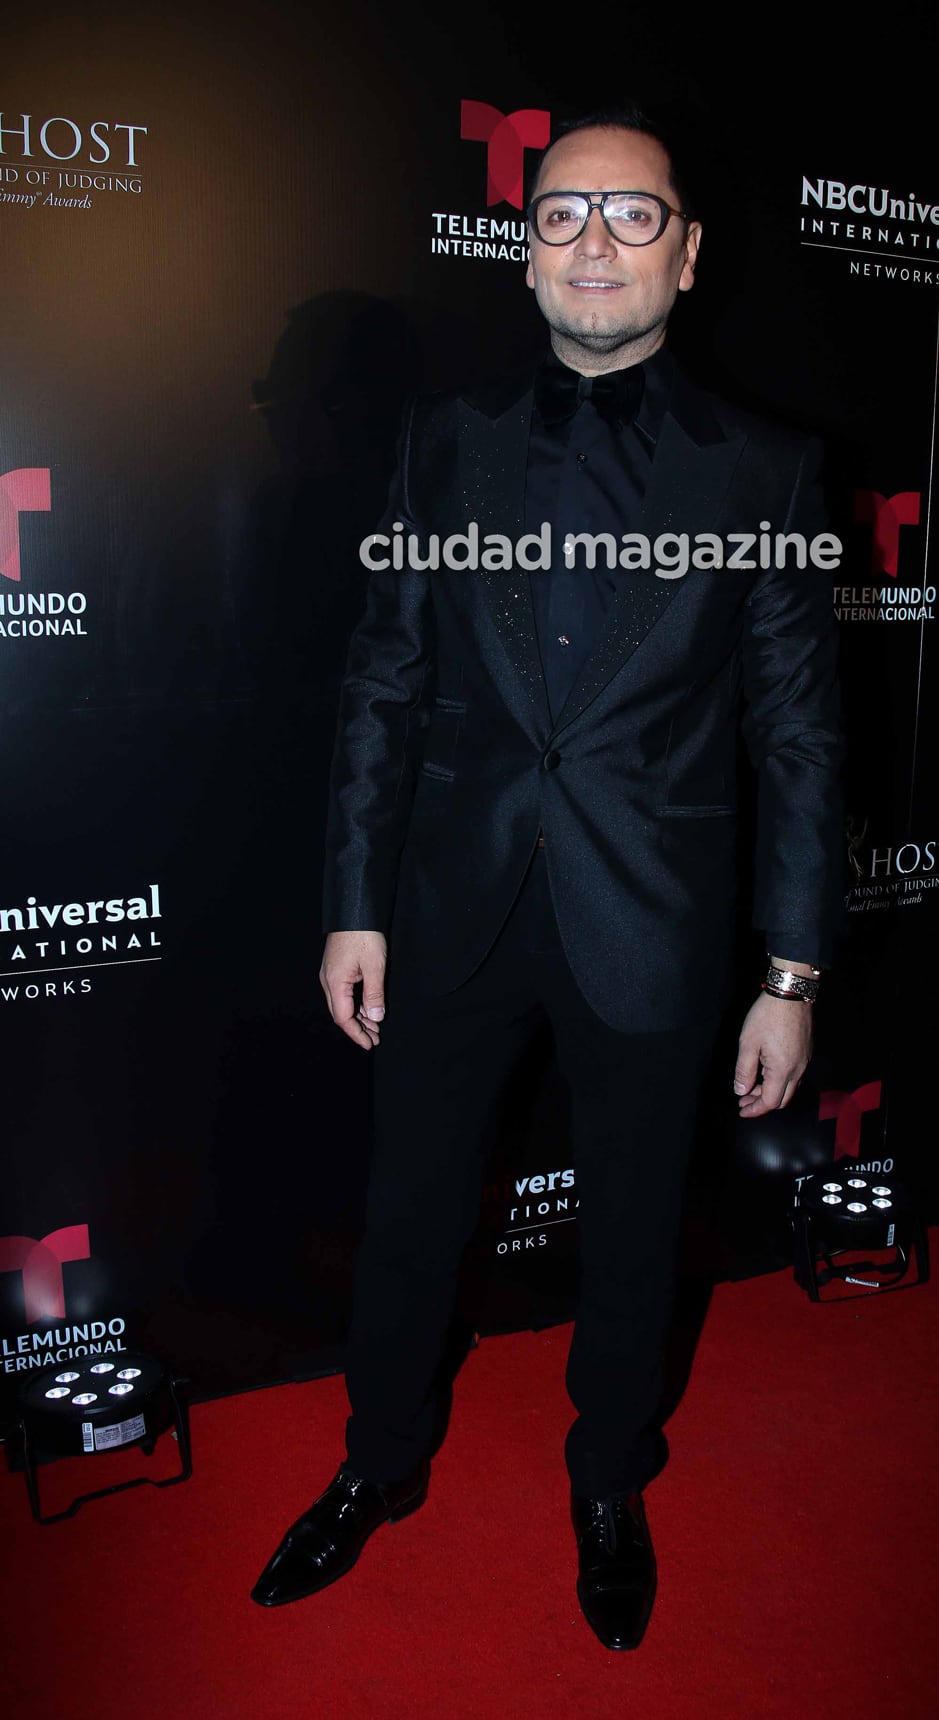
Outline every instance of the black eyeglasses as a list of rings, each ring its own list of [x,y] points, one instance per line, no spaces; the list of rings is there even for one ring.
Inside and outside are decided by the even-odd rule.
[[[660,237],[672,215],[687,221],[689,214],[673,207],[655,194],[637,191],[611,191],[598,196],[572,191],[556,191],[542,194],[534,198],[528,206],[527,215],[530,225],[539,240],[548,245],[566,245],[578,238],[585,228],[594,208],[599,209],[607,230],[617,242],[635,246],[650,244]]]

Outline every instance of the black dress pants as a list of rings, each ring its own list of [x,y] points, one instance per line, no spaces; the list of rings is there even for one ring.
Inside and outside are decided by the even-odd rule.
[[[673,1294],[681,1198],[698,1099],[719,1020],[703,1003],[701,1024],[673,1032],[622,1034],[603,1022],[579,991],[561,946],[549,889],[544,848],[538,848],[496,944],[473,974],[451,993],[427,999],[409,990],[406,965],[390,954],[386,976],[386,1012],[374,1058],[374,1150],[346,1358],[346,1379],[352,1412],[347,1425],[347,1459],[358,1472],[379,1483],[404,1479],[430,1448],[436,1419],[434,1381],[453,1307],[460,1256],[477,1223],[487,1159],[498,1127],[501,1096],[514,1065],[545,1016],[551,1021],[560,1071],[568,1084],[583,1274],[565,1382],[577,1414],[564,1449],[574,1492],[592,1497],[640,1488],[660,1469],[666,1446],[655,1420],[662,1384],[663,1343]]]

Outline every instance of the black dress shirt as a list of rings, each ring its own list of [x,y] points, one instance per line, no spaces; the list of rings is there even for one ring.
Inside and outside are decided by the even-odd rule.
[[[617,566],[609,568],[602,546],[591,571],[581,546],[571,564],[564,558],[563,545],[567,533],[611,533],[619,552],[622,533],[637,529],[648,476],[675,369],[670,353],[663,347],[641,365],[642,394],[634,422],[619,427],[604,420],[589,400],[583,400],[570,418],[547,425],[535,405],[532,412],[526,479],[525,528],[537,533],[546,520],[551,526],[552,560],[550,569],[531,570],[529,579],[551,717],[556,719],[580,668],[597,643],[608,607],[619,581],[631,575]],[[558,365],[553,356],[542,363]]]

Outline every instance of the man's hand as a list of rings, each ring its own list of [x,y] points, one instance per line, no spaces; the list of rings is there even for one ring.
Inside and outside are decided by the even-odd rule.
[[[796,1091],[810,1059],[812,1047],[813,1006],[809,1003],[774,998],[762,992],[748,1012],[741,1031],[734,1083],[741,1117],[759,1117],[786,1106]]]
[[[365,1048],[371,1048],[379,1042],[379,1023],[384,1014],[384,978],[387,959],[387,942],[384,934],[376,931],[340,931],[328,933],[319,976],[325,992],[332,1020],[355,1042]],[[362,981],[362,1001],[357,1015],[355,1009],[354,986]]]

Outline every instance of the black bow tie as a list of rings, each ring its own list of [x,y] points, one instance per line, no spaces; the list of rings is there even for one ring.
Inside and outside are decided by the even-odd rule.
[[[604,420],[618,427],[633,422],[642,400],[644,377],[641,365],[588,377],[560,364],[547,363],[539,366],[535,373],[534,386],[535,403],[545,425],[555,425],[572,416],[583,400],[589,400]]]

